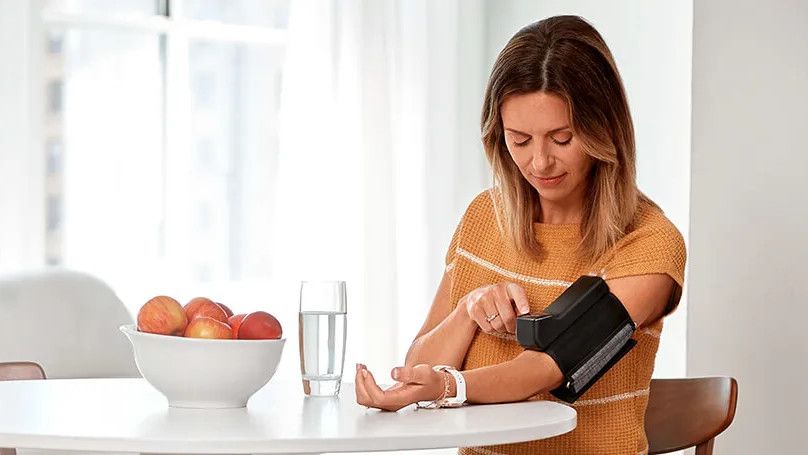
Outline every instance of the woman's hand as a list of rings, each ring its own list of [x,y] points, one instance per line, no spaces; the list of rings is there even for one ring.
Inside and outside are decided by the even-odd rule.
[[[516,330],[516,316],[529,313],[530,308],[526,292],[521,286],[513,283],[499,283],[478,288],[472,291],[461,299],[461,303],[458,307],[461,311],[465,310],[467,314],[480,328],[484,333],[515,334]]]
[[[388,411],[396,411],[411,404],[421,401],[430,401],[435,400],[443,396],[445,389],[445,383],[441,373],[433,371],[429,365],[421,364],[411,367],[397,367],[392,370],[391,377],[398,382],[387,390],[382,390],[377,384],[372,374],[367,369],[365,365],[357,364],[355,383],[355,390],[358,404]]]

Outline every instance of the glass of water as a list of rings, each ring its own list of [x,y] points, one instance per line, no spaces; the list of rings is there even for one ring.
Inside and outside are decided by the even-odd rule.
[[[346,285],[344,281],[302,281],[300,291],[299,334],[300,364],[305,395],[318,396],[334,396],[339,394],[344,362],[346,335],[346,315],[347,311],[346,292]]]

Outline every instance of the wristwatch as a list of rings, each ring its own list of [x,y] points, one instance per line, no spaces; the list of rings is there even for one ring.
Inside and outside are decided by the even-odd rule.
[[[432,369],[437,372],[447,372],[454,378],[456,385],[456,393],[454,397],[445,397],[438,405],[438,407],[460,407],[464,405],[466,401],[466,384],[463,375],[453,367],[445,365],[436,365]]]

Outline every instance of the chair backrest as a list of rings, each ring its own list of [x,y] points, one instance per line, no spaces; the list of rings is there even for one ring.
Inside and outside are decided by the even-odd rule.
[[[131,315],[109,286],[89,275],[58,269],[49,269],[43,271],[3,277],[0,281],[0,362],[31,361],[41,364],[49,378],[139,377],[128,340],[118,331],[118,326],[134,322]]]
[[[728,427],[734,419],[737,399],[737,381],[730,377],[705,377],[700,378],[666,379],[652,379],[650,387],[649,400],[645,418],[645,428],[649,446],[649,454],[661,454],[696,446],[696,454],[711,454],[714,438]]]

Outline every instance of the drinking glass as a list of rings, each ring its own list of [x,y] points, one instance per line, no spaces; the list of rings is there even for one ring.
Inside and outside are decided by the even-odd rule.
[[[299,333],[300,362],[304,394],[312,396],[334,396],[339,394],[344,362],[347,316],[346,285],[344,281],[302,281],[300,290]]]

